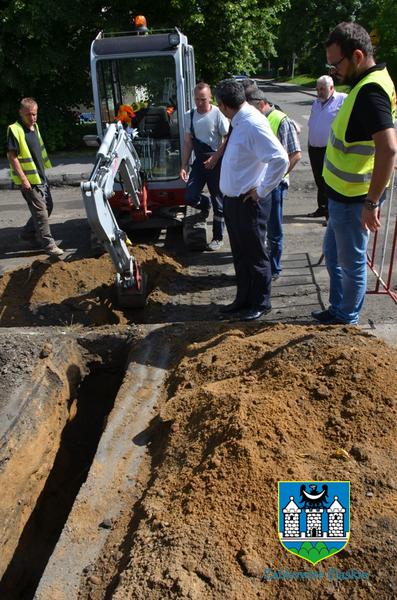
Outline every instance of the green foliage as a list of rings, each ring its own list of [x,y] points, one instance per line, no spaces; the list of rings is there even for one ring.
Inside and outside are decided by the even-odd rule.
[[[396,43],[397,21],[397,10],[395,0],[370,0],[365,6],[365,13],[363,10],[363,25],[367,26],[368,31],[377,30],[380,43],[376,49],[376,57],[377,61],[386,61],[389,72],[396,86],[397,86],[397,47]]]
[[[362,5],[361,0],[338,0],[338,2],[325,2],[321,0],[291,0],[290,10],[284,14],[278,33],[277,48],[279,64],[284,67],[284,73],[291,73],[292,56],[295,52],[297,72],[304,73],[309,73],[316,78],[326,73],[325,65],[326,61],[324,44],[329,32],[339,23],[343,21],[358,19]]]
[[[103,22],[101,10],[102,3],[95,0],[89,2],[59,0],[55,3],[44,0],[36,0],[32,2],[18,0],[3,2],[0,11],[0,27],[2,42],[0,50],[0,67],[2,74],[2,93],[0,99],[0,134],[4,144],[6,126],[17,118],[20,99],[26,96],[33,96],[39,104],[39,122],[49,149],[60,148],[69,144],[70,129],[75,121],[74,112],[79,104],[92,103],[89,76],[89,45]]]
[[[227,72],[238,73],[242,71],[253,73],[260,67],[264,59],[275,54],[276,29],[280,19],[280,15],[289,5],[289,0],[227,0],[223,3],[210,0],[169,0],[167,7],[167,16],[158,10],[156,3],[151,5],[147,15],[153,27],[169,27],[178,26],[188,37],[190,43],[194,46],[196,60],[197,80],[201,79],[213,84],[225,76]]]
[[[92,94],[89,73],[89,46],[100,29],[110,32],[131,30],[133,15],[142,13],[142,5],[136,1],[125,2],[114,0],[109,5],[98,0],[59,0],[55,3],[48,0],[4,0],[0,6],[0,31],[2,42],[0,49],[0,69],[2,73],[2,93],[0,99],[0,135],[5,145],[6,126],[17,118],[20,99],[25,96],[33,96],[39,103],[39,122],[49,150],[73,147],[75,112],[78,106],[92,104]],[[151,29],[179,27],[188,37],[195,49],[198,77],[214,83],[227,72],[254,71],[266,57],[272,56],[275,52],[276,30],[281,12],[289,6],[289,0],[228,0],[224,3],[217,3],[210,0],[169,0],[164,11],[164,2],[154,0],[143,8]]]
[[[314,564],[327,557],[339,551],[337,548],[328,549],[324,542],[318,542],[314,545],[310,542],[304,542],[299,549],[291,549],[292,552]]]

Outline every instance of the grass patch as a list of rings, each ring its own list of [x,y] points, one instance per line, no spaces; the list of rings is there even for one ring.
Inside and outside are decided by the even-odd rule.
[[[277,78],[276,82],[280,83],[285,82],[293,84],[298,86],[312,88],[316,89],[316,83],[317,79],[310,75],[299,75],[293,78]],[[336,91],[340,92],[349,93],[350,87],[346,85],[342,85],[336,84],[335,87]]]

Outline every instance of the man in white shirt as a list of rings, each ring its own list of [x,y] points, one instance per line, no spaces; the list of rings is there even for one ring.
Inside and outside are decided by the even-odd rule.
[[[232,251],[237,281],[237,291],[235,300],[221,309],[222,313],[240,313],[239,319],[250,321],[257,319],[271,310],[270,294],[271,290],[271,271],[269,255],[266,245],[266,230],[271,208],[271,198],[270,193],[280,182],[288,168],[289,162],[287,153],[271,130],[268,120],[257,109],[245,102],[245,92],[243,86],[234,79],[225,79],[217,85],[216,96],[220,110],[231,120],[231,126],[223,155],[220,180],[220,188],[224,198],[224,214]]]
[[[219,190],[220,162],[214,152],[221,146],[230,124],[217,107],[211,104],[211,90],[208,84],[201,82],[195,87],[194,94],[196,109],[193,109],[185,114],[185,136],[182,157],[182,164],[180,172],[181,179],[187,183],[185,198],[185,203],[200,209],[207,215],[212,202],[213,210],[213,238],[208,246],[208,250],[216,250],[223,245],[223,232],[224,226],[222,197]],[[188,173],[188,163],[193,150],[195,157],[189,176]],[[210,193],[211,200],[201,192],[206,184]]]
[[[317,94],[318,98],[313,103],[308,123],[308,149],[309,157],[313,174],[317,188],[317,200],[318,208],[313,212],[307,215],[312,218],[323,217],[328,218],[328,198],[322,173],[325,153],[329,135],[332,123],[347,95],[346,94],[335,91],[333,79],[327,75],[319,77],[316,83]]]

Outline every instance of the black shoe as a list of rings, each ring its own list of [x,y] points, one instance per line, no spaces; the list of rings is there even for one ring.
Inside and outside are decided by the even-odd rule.
[[[266,308],[256,309],[251,309],[245,312],[240,316],[239,320],[244,321],[251,321],[259,319],[262,316],[267,314],[271,312],[271,307]]]
[[[327,217],[327,213],[325,209],[321,208],[317,208],[316,211],[307,214],[307,217],[312,218]]]
[[[318,310],[311,313],[312,317],[317,321],[322,324],[330,325],[339,324],[343,325],[347,325],[350,323],[346,323],[339,319],[332,313],[327,309],[322,311]]]
[[[238,312],[242,310],[247,308],[247,304],[235,301],[231,303],[226,305],[221,306],[219,310],[222,314],[229,313]]]

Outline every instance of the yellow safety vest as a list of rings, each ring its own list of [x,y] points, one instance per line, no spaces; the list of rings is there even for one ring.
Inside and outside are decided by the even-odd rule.
[[[283,119],[288,116],[280,110],[274,108],[271,112],[266,115],[272,130],[275,136],[278,137],[279,128]],[[287,184],[289,180],[289,176],[287,173],[282,180],[287,180]]]
[[[29,148],[26,142],[24,129],[20,123],[16,122],[8,127],[7,136],[10,129],[19,145],[19,153],[17,157],[21,165],[21,167],[29,182],[33,185],[38,185],[42,183],[41,179],[31,155]],[[43,162],[45,168],[51,168],[51,164],[49,159],[37,124],[35,125],[38,136]],[[10,164],[12,182],[17,185],[21,185],[21,179]]]
[[[346,141],[346,133],[353,108],[359,91],[367,84],[376,83],[386,92],[390,99],[392,115],[394,120],[396,108],[396,98],[394,86],[386,68],[372,71],[353,87],[339,111],[332,125],[326,151],[323,170],[323,176],[327,185],[338,193],[348,197],[367,195],[370,185],[374,163],[375,145],[373,140],[367,140],[350,142]]]
[[[275,135],[278,136],[278,132],[280,125],[282,121],[287,115],[281,111],[277,109],[274,109],[266,115],[272,130]]]

